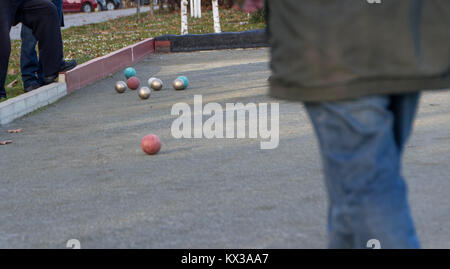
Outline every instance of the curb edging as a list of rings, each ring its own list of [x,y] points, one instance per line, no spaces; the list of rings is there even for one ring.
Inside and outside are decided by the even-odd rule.
[[[258,29],[256,30],[252,30],[240,32],[227,32],[207,34],[168,35],[160,36],[155,38],[155,50],[157,53],[180,52],[186,52],[210,50],[231,49],[241,49],[250,48],[267,47],[269,46],[267,38],[266,30],[262,29]]]
[[[67,90],[66,83],[62,82],[57,82],[41,87],[37,89],[10,99],[0,103],[0,124],[2,125],[7,124],[18,118],[23,116],[40,108],[48,105],[55,102],[67,94]]]
[[[104,56],[99,57],[86,62],[67,72],[65,74],[67,86],[67,90],[69,93],[91,84],[108,76],[127,66],[132,65],[136,63],[155,51],[155,45],[153,37],[118,50]]]
[[[47,105],[55,102],[62,97],[69,93],[91,84],[108,76],[127,66],[132,65],[136,63],[155,51],[154,39],[150,38],[118,50],[104,56],[96,58],[79,65],[73,69],[64,73],[60,73],[58,80],[59,82],[50,84],[12,98],[0,103],[0,125],[4,125],[9,123],[16,119]]]

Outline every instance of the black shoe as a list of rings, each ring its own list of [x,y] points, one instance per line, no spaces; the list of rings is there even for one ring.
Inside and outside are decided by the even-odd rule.
[[[55,82],[55,81],[58,77],[59,73],[57,73],[54,75],[44,77],[43,81],[43,85],[47,85],[52,83]]]
[[[67,61],[63,61],[63,62],[59,71],[60,72],[65,72],[70,70],[76,67],[77,65],[77,61],[75,60],[69,60]]]
[[[41,85],[37,84],[33,84],[29,86],[25,88],[24,87],[24,92],[26,93],[39,88]]]
[[[77,64],[76,60],[70,60],[68,61],[63,61],[61,65],[60,70],[56,74],[45,77],[44,78],[44,85],[47,85],[53,83],[57,78],[59,74],[59,72],[65,72],[70,70],[76,67],[77,65]]]

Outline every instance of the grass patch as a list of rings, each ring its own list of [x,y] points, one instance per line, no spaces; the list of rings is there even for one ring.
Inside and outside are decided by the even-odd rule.
[[[181,25],[180,16],[178,13],[170,13],[166,11],[156,12],[153,19],[150,19],[148,12],[142,13],[140,22],[137,21],[137,15],[128,16],[96,24],[92,24],[68,28],[62,31],[64,46],[64,54],[66,59],[76,59],[80,64],[94,58],[102,56],[145,39],[167,34],[179,34]],[[221,9],[220,14],[221,24],[223,32],[235,32],[256,29],[260,29],[265,27],[265,22],[261,20],[255,20],[248,17],[247,13],[230,9]],[[23,87],[20,72],[20,52],[21,40],[12,40],[12,48],[6,83],[7,85],[15,80],[19,81],[14,86],[6,89],[8,98],[14,97],[23,93]],[[202,12],[202,18],[198,19],[189,18],[189,33],[193,34],[214,33],[212,11]]]

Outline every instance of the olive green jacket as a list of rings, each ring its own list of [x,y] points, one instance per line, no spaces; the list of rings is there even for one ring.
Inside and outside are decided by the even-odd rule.
[[[376,94],[397,94],[422,90],[450,88],[450,0],[381,0],[381,4],[370,4],[368,0],[268,0],[268,22],[269,42],[271,46],[271,66],[273,73],[271,84],[270,95],[277,98],[299,101],[321,101],[347,99]]]

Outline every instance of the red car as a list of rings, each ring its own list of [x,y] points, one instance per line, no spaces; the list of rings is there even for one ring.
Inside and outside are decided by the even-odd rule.
[[[96,0],[63,0],[63,12],[90,12],[94,11],[97,7],[97,3]]]

